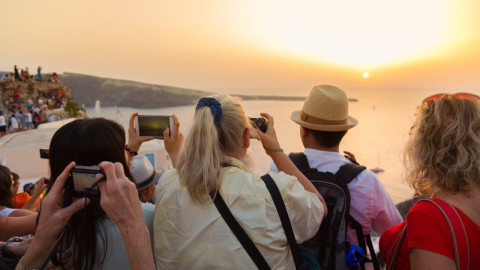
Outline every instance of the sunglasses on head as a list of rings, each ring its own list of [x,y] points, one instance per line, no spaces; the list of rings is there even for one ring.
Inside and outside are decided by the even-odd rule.
[[[424,99],[422,103],[432,102],[433,101],[437,99],[445,98],[449,96],[454,96],[458,98],[464,99],[465,98],[474,100],[478,101],[480,100],[480,96],[474,94],[461,92],[462,93],[449,94],[445,93],[441,93],[433,95],[430,96]]]

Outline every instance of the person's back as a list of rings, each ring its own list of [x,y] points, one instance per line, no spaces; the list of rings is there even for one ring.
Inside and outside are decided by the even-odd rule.
[[[294,111],[291,116],[292,120],[300,125],[300,136],[305,148],[304,153],[308,161],[309,168],[315,168],[320,172],[329,172],[335,175],[341,166],[352,162],[339,153],[340,143],[347,131],[357,125],[358,121],[354,118],[348,115],[348,99],[345,93],[337,87],[326,85],[313,87],[301,110]],[[379,235],[389,227],[402,222],[402,218],[382,184],[373,172],[364,170],[348,184],[350,195],[350,215],[359,222],[365,235],[370,233],[372,229]],[[348,230],[348,239],[350,243],[358,245],[357,234],[349,225]],[[273,163],[269,171],[278,171]]]
[[[270,194],[260,177],[250,172],[242,161],[250,144],[250,123],[238,100],[228,96],[219,96],[215,98],[202,98],[197,106],[194,122],[184,148],[180,154],[177,169],[165,172],[157,185],[154,225],[154,253],[158,269],[256,269],[256,265],[233,233],[216,207],[211,196],[221,196],[232,214],[257,248],[271,269],[293,269],[295,266],[279,216]],[[297,242],[313,238],[325,212],[318,193],[303,175],[290,176],[283,173],[271,173],[284,201]],[[271,152],[271,156],[274,161],[283,158],[290,168],[294,170],[294,166],[283,153]],[[273,131],[273,125],[268,128]]]

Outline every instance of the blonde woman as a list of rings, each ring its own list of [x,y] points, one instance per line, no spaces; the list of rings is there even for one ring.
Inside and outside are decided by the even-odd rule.
[[[285,203],[297,242],[302,242],[314,236],[326,211],[323,200],[318,192],[308,180],[298,170],[282,151],[276,138],[272,117],[267,114],[262,114],[269,120],[268,129],[265,135],[252,129],[250,123],[238,99],[225,95],[200,99],[196,109],[193,125],[178,158],[177,169],[166,172],[159,181],[156,194],[156,205],[154,221],[154,250],[157,269],[256,269],[255,264],[227,225],[212,201],[210,194],[221,194],[230,211],[272,269],[294,269],[295,265],[276,209],[269,192],[260,177],[248,171],[244,162],[250,142],[250,137],[254,132],[261,140],[266,152],[283,172],[270,174],[280,190]],[[166,148],[173,156],[179,151],[181,142],[174,147],[170,147],[178,135],[178,121],[171,139],[166,131]]]
[[[439,94],[426,98],[418,109],[406,152],[406,163],[408,171],[408,182],[419,194],[430,195],[433,201],[445,207],[442,211],[454,213],[447,222],[440,209],[430,202],[418,202],[410,211],[407,217],[406,236],[401,247],[395,264],[388,265],[389,269],[477,269],[480,265],[480,190],[480,97],[469,93],[459,93],[455,94]],[[403,225],[397,225],[387,230],[381,237],[380,247],[384,260],[393,255],[393,247]],[[461,233],[453,237],[448,222]],[[456,226],[458,220],[464,226]],[[458,250],[457,259],[454,249]],[[455,265],[459,262],[459,268]]]

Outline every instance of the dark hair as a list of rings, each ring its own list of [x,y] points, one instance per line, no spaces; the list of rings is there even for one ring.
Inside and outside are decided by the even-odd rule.
[[[19,179],[20,178],[18,174],[14,172],[11,172],[11,173],[13,177],[14,182],[17,183]]]
[[[331,148],[339,145],[342,139],[346,133],[346,131],[330,132],[325,131],[321,131],[309,129],[314,139],[316,144],[327,148]]]
[[[11,202],[11,199],[13,195],[12,188],[12,180],[11,171],[6,166],[0,165],[0,205],[6,207],[13,208],[13,206]]]
[[[125,174],[128,178],[132,179],[125,155],[125,133],[123,128],[115,122],[102,118],[87,118],[73,121],[60,128],[53,136],[49,148],[50,154],[49,159],[51,174],[48,191],[57,178],[70,162],[75,161],[77,165],[97,165],[103,161],[119,162],[123,165]],[[104,230],[100,222],[105,219],[106,215],[100,206],[99,197],[91,197],[89,205],[72,216],[65,230],[64,235],[58,246],[57,252],[62,252],[68,249],[73,245],[73,253],[76,269],[93,269],[97,256],[97,235],[100,230]],[[73,190],[73,180],[67,179],[65,187],[64,205],[72,204]],[[103,256],[107,250],[106,242],[104,238]],[[54,263],[61,263],[55,259]],[[104,257],[99,262],[104,262]]]

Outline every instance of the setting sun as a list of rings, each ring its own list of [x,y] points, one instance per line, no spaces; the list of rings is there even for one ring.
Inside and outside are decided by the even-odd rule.
[[[369,73],[368,72],[364,72],[363,74],[363,78],[368,78],[369,77]]]

